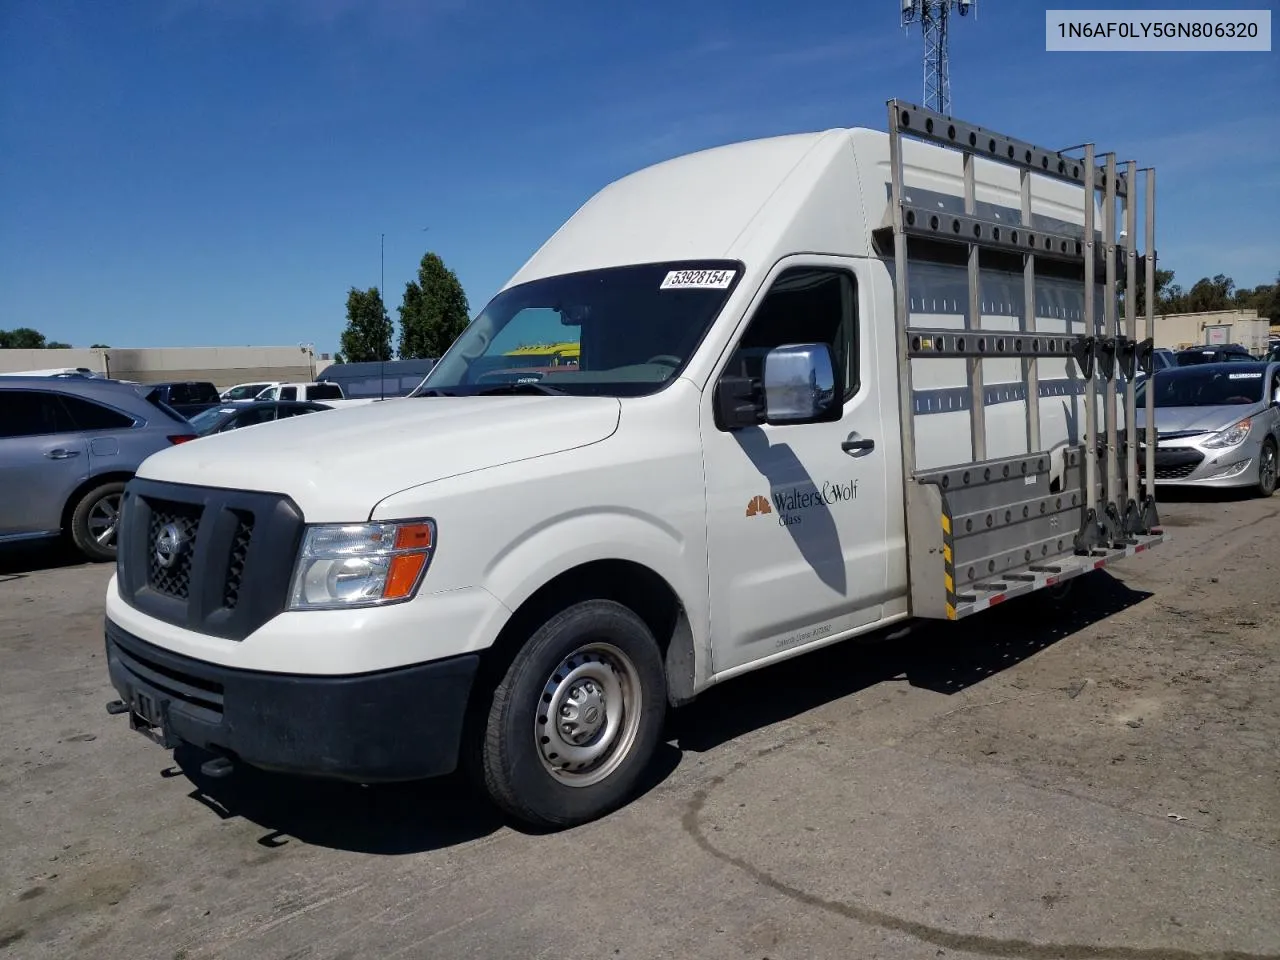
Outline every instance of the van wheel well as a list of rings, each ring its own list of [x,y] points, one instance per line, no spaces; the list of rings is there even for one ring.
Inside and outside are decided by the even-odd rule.
[[[571,569],[550,580],[522,603],[504,626],[495,642],[482,658],[481,675],[495,685],[520,648],[537,628],[554,614],[573,604],[592,599],[607,599],[623,604],[641,618],[652,633],[670,668],[675,658],[680,674],[689,673],[688,679],[669,677],[669,686],[674,682],[680,689],[692,684],[692,650],[671,651],[673,637],[679,638],[678,647],[686,646],[689,635],[685,614],[676,593],[662,577],[641,564],[620,560],[592,561]]]
[[[69,533],[72,515],[81,498],[91,490],[104,484],[115,482],[127,482],[133,478],[134,473],[126,471],[113,471],[92,476],[80,484],[72,493],[64,505],[61,517],[61,530],[63,534]]]

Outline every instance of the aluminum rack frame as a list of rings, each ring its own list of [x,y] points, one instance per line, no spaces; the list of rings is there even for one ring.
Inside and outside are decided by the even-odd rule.
[[[1100,166],[1093,144],[1083,144],[1083,160],[898,100],[888,101],[890,160],[890,222],[873,236],[884,256],[892,245],[911,609],[914,616],[959,619],[1016,595],[1051,586],[1162,542],[1154,486],[1154,415],[1152,390],[1146,391],[1145,426],[1136,430],[1135,388],[1137,375],[1153,376],[1153,298],[1147,296],[1145,338],[1137,340],[1137,271],[1144,267],[1147,291],[1154,285],[1154,169],[1142,168],[1146,176],[1146,256],[1136,251],[1137,168],[1131,160],[1120,173],[1113,153]],[[918,469],[912,361],[965,358],[968,367],[971,461],[942,468]],[[938,241],[967,247],[968,325],[964,330],[911,327],[907,277],[910,240]],[[1041,437],[1038,359],[1067,357],[1076,367],[1085,385],[1083,441],[1064,451],[1060,487],[1051,486],[1052,458]],[[903,138],[912,138],[963,153],[964,214],[946,213],[914,205],[904,200]],[[1027,454],[996,459],[987,456],[985,358],[1020,357],[1026,404]],[[1085,334],[1053,334],[1036,332],[1036,259],[1062,260],[1083,270]],[[981,328],[980,250],[1022,254],[1025,310],[1022,329],[1014,334]],[[1083,188],[1083,237],[1033,228],[1032,177],[1047,177]],[[1021,223],[1016,226],[977,217],[975,166],[978,158],[1014,167],[1020,173]],[[1124,334],[1117,316],[1118,272],[1127,278]],[[1101,324],[1095,307],[1095,275],[1101,269],[1105,284]],[[1145,490],[1139,490],[1138,446],[1145,447]],[[1116,203],[1122,203],[1126,232],[1117,244]],[[1099,190],[1102,194],[1102,230],[1094,224]],[[1123,437],[1118,422],[1121,388],[1125,414]],[[1104,405],[1101,430],[1097,421],[1100,396]]]

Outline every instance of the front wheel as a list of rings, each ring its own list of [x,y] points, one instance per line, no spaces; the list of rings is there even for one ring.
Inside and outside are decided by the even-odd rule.
[[[1258,495],[1265,498],[1274,495],[1277,485],[1277,447],[1274,440],[1268,439],[1262,445],[1259,457],[1259,478],[1257,486]]]
[[[566,827],[596,819],[626,802],[647,768],[659,743],[667,703],[661,651],[646,624],[631,609],[610,600],[591,600],[575,604],[554,616],[536,631],[514,659],[494,693],[481,746],[480,767],[488,794],[505,812],[537,826]]]
[[[109,482],[94,488],[85,493],[76,504],[71,515],[70,530],[71,539],[77,549],[91,560],[100,562],[114,560],[116,556],[120,505],[125,487],[124,482]]]

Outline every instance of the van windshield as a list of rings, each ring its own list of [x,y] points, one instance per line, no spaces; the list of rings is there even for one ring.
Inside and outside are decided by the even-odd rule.
[[[742,273],[742,265],[733,261],[699,261],[631,265],[556,276],[524,283],[499,293],[462,333],[412,396],[471,395],[522,391],[587,395],[638,396],[656,392],[684,367],[725,304]]]

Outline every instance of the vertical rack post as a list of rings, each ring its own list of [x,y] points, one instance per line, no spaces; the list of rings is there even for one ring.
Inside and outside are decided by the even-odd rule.
[[[1105,237],[1103,244],[1105,286],[1104,287],[1103,352],[1109,359],[1102,372],[1105,382],[1105,457],[1104,527],[1108,530],[1108,541],[1113,541],[1119,537],[1116,509],[1119,482],[1118,475],[1117,385],[1115,374],[1115,338],[1118,332],[1116,293],[1116,171],[1114,151],[1107,154],[1104,178],[1104,203],[1103,216]]]
[[[971,435],[972,455],[975,462],[986,460],[985,386],[981,358],[969,358],[967,362],[971,401]],[[981,304],[979,245],[971,241],[968,245],[968,316],[971,328],[976,332],[981,328]],[[976,213],[975,154],[966,148],[963,154],[964,192],[964,213],[972,218]]]
[[[907,237],[904,231],[902,203],[903,188],[902,140],[898,114],[894,103],[890,102],[888,107],[891,180],[891,206],[893,230],[895,283],[895,333],[898,367],[900,426],[904,475],[904,481],[909,482],[916,469],[916,456],[914,438],[914,396],[912,382],[912,368],[908,347],[908,335],[910,300],[907,283]]]
[[[1146,309],[1145,335],[1154,341],[1154,305],[1157,292],[1155,286],[1156,254],[1155,239],[1155,204],[1156,174],[1154,168],[1148,168],[1146,176],[1145,238],[1146,261],[1145,265]],[[1154,412],[1154,371],[1148,375],[1148,386],[1145,392],[1145,482],[1144,501],[1148,506],[1144,513],[1144,526],[1149,526],[1149,518],[1146,513],[1154,503],[1155,493],[1155,464],[1156,436]]]
[[[1131,160],[1126,166],[1125,215],[1125,257],[1126,269],[1125,318],[1126,357],[1125,412],[1125,477],[1123,510],[1125,535],[1129,536],[1139,528],[1135,502],[1139,500],[1137,472],[1137,440],[1139,433],[1136,417],[1136,351],[1138,335],[1137,320],[1137,203],[1138,194],[1136,162]]]
[[[1085,179],[1084,242],[1084,327],[1085,349],[1081,372],[1084,380],[1085,402],[1084,458],[1085,462],[1086,506],[1078,547],[1085,548],[1091,547],[1095,541],[1099,511],[1097,467],[1097,420],[1096,361],[1095,280],[1096,248],[1094,204],[1096,199],[1096,166],[1094,144],[1085,144],[1084,175]]]
[[[1023,375],[1026,385],[1028,453],[1041,450],[1038,368],[1038,359],[1034,356],[1023,359]],[[1029,334],[1033,334],[1037,328],[1035,277],[1035,253],[1027,252],[1024,257],[1024,330]],[[1021,199],[1021,216],[1023,228],[1027,230],[1033,229],[1032,220],[1030,171],[1023,169],[1020,173]]]

